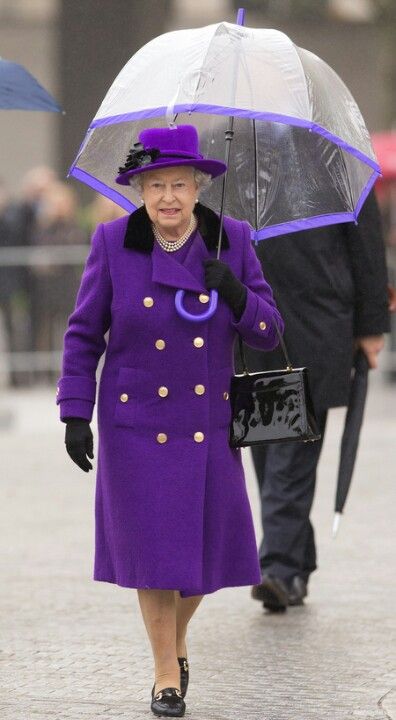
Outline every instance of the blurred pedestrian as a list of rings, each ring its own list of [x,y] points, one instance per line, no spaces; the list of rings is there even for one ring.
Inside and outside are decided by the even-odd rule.
[[[15,304],[17,301],[17,295],[20,285],[20,270],[16,267],[11,267],[2,264],[0,259],[0,346],[3,360],[0,367],[1,372],[0,385],[16,384],[16,377],[12,370],[9,360],[4,361],[5,356],[9,357],[8,353],[12,353],[16,349],[15,334]],[[4,182],[0,179],[0,248],[12,247],[15,243],[10,213],[10,197]]]
[[[100,223],[107,223],[126,215],[126,211],[114,202],[100,193],[96,193],[92,201],[85,207],[81,213],[81,218],[80,223],[90,237],[93,232]]]
[[[78,287],[80,269],[77,265],[63,264],[52,264],[48,255],[48,263],[34,265],[32,269],[32,303],[33,313],[36,319],[35,343],[34,350],[40,352],[56,352],[62,347],[64,328],[73,306],[76,291]],[[84,244],[88,241],[85,232],[79,227],[77,219],[78,201],[74,190],[65,183],[57,181],[49,186],[37,212],[35,228],[32,233],[31,244],[36,247],[46,248]],[[55,371],[48,370],[40,373],[42,378],[53,380]]]
[[[198,134],[192,125],[175,128],[147,129],[139,134],[144,150],[132,150],[116,181],[124,185],[135,183],[145,204],[132,214],[96,228],[75,308],[65,336],[63,370],[57,391],[62,421],[66,423],[66,449],[74,461],[85,471],[92,469],[93,441],[90,425],[96,393],[95,373],[100,356],[106,351],[98,396],[99,457],[97,478],[95,579],[138,589],[139,602],[154,656],[155,672],[151,709],[155,715],[182,717],[189,676],[186,642],[187,626],[204,595],[227,586],[247,585],[260,580],[255,537],[239,449],[231,449],[227,441],[230,418],[229,394],[233,341],[239,332],[246,342],[264,350],[278,344],[272,318],[283,324],[250,242],[248,224],[224,217],[223,262],[215,258],[220,227],[218,215],[198,202],[200,190],[213,178],[225,172],[224,162],[203,158],[198,149]],[[197,324],[175,314],[175,291],[184,288],[187,311],[198,315],[209,301],[208,289],[217,289],[220,298],[214,316]],[[110,329],[107,347],[103,335]]]
[[[251,590],[253,598],[261,601],[270,610],[285,610],[288,606],[301,604],[306,595],[310,576],[317,566],[314,532],[310,517],[315,488],[317,467],[321,452],[329,408],[347,405],[354,351],[360,347],[367,356],[370,368],[377,368],[377,358],[384,345],[383,334],[389,331],[387,279],[383,236],[377,202],[373,190],[369,195],[361,211],[358,224],[348,223],[292,233],[261,242],[257,248],[258,257],[273,288],[286,326],[285,339],[294,367],[308,366],[313,397],[322,440],[312,443],[283,443],[251,448],[261,500],[263,538],[259,551],[262,581]],[[246,352],[250,369],[254,371],[280,367],[285,363],[279,352],[262,354],[247,347]]]
[[[12,202],[9,211],[9,219],[12,230],[13,244],[19,247],[31,247],[36,229],[37,218],[48,190],[57,179],[55,171],[46,166],[38,166],[29,170],[22,179],[20,195],[17,200]],[[18,291],[16,295],[15,330],[15,337],[14,348],[22,352],[32,352],[37,344],[36,340],[38,319],[35,310],[36,306],[34,272],[29,265],[17,267],[18,285]],[[18,384],[25,384],[32,381],[30,369],[17,373]]]

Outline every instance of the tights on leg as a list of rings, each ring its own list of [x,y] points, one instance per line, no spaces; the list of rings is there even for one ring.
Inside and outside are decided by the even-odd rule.
[[[179,593],[179,591],[175,591],[176,613],[176,641],[177,657],[187,657],[186,640],[187,627],[189,622],[201,601],[204,595],[193,596],[182,598]]]
[[[177,657],[182,656],[186,657],[185,639],[188,623],[203,596],[197,596],[186,598],[180,598],[178,591],[149,589],[138,589],[138,597],[143,619],[151,645],[154,658],[155,672],[155,693],[166,687],[175,687],[180,689],[180,670]],[[179,656],[179,650],[184,652]]]

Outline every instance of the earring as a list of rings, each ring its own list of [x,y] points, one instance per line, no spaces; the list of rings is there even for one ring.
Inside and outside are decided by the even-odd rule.
[[[198,203],[200,201],[197,199],[196,198],[195,203]]]
[[[141,197],[141,202],[143,206],[145,204],[143,199]]]

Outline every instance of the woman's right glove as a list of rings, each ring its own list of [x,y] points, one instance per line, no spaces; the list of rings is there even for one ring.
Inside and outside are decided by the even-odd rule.
[[[88,421],[80,418],[70,418],[66,421],[65,442],[67,451],[72,460],[83,470],[86,472],[93,468],[87,457],[93,459],[93,435]]]

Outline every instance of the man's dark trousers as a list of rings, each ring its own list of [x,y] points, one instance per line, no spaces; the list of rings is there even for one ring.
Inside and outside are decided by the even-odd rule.
[[[298,575],[308,582],[309,576],[316,568],[316,553],[314,531],[309,518],[314,496],[316,479],[316,470],[322,448],[327,416],[327,411],[318,414],[317,419],[322,437],[319,441],[307,443],[293,442],[278,443],[252,447],[251,449],[261,497],[262,521],[264,535],[259,552],[262,573],[276,576],[289,584],[293,577]]]

